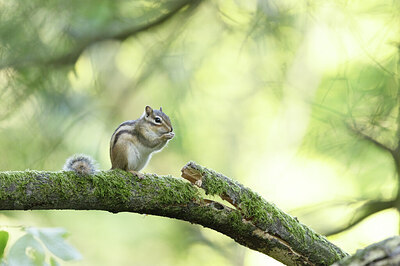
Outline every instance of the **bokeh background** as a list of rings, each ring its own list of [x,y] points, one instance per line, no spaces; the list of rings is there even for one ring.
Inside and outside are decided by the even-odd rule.
[[[399,96],[399,51],[400,5],[399,1],[379,0],[350,1],[342,0],[314,1],[277,0],[241,1],[222,0],[218,1],[174,0],[151,1],[115,0],[78,1],[44,0],[18,1],[0,0],[0,171],[31,169],[57,171],[61,169],[66,158],[75,153],[89,154],[98,161],[100,169],[110,169],[109,140],[115,128],[123,121],[138,118],[143,112],[145,105],[163,109],[171,118],[176,136],[162,152],[154,156],[144,172],[173,175],[179,178],[182,166],[191,160],[232,177],[322,234],[330,234],[329,239],[349,253],[398,233],[399,215],[394,208],[376,208],[349,229],[366,202],[393,200],[397,195],[398,178],[391,154],[365,136],[391,147],[397,143]],[[83,254],[83,260],[61,264],[69,265],[280,265],[266,256],[245,248],[217,232],[184,222],[166,218],[127,213],[114,214],[98,211],[9,211],[0,213],[1,228],[10,232],[12,242],[20,236],[19,226],[64,227],[70,232],[69,242]]]

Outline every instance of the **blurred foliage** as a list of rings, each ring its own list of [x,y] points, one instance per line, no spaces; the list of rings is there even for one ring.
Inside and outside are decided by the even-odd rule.
[[[181,167],[190,159],[237,179],[280,207],[298,216],[301,221],[318,231],[328,233],[347,226],[367,213],[375,215],[330,239],[349,252],[398,232],[399,214],[386,206],[397,197],[398,176],[390,153],[373,143],[371,139],[393,149],[399,142],[399,3],[395,1],[303,0],[255,1],[142,1],[122,0],[74,1],[44,0],[20,1],[0,0],[0,170],[59,170],[68,156],[75,153],[85,153],[95,157],[103,169],[109,169],[108,142],[113,130],[123,121],[140,117],[145,105],[160,107],[171,117],[176,136],[162,153],[155,155],[145,171],[179,176]],[[71,240],[83,254],[82,265],[129,265],[203,265],[211,262],[215,265],[259,265],[273,263],[266,257],[233,244],[231,240],[210,231],[178,221],[128,214],[115,215],[99,212],[2,212],[0,219],[3,224],[50,226],[62,226],[72,233]]]
[[[36,266],[49,265],[53,266],[60,265],[58,261],[53,257],[55,256],[65,261],[81,260],[82,258],[81,254],[74,248],[65,242],[65,237],[68,235],[64,228],[37,228],[33,227],[25,228],[19,228],[23,231],[24,235],[19,238],[10,248],[9,252],[3,257],[3,253],[8,241],[9,235],[7,231],[0,231],[0,240],[1,256],[0,261],[1,265],[17,266],[22,265],[29,265]]]

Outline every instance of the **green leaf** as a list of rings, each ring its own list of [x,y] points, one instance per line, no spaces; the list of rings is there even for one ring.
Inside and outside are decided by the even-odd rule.
[[[8,263],[9,266],[18,266],[22,265],[27,266],[40,266],[44,265],[45,261],[45,256],[44,249],[41,243],[34,238],[31,234],[26,234],[17,240],[10,250],[7,257]]]
[[[82,259],[82,255],[72,246],[65,242],[65,238],[67,234],[66,230],[62,228],[39,228],[41,229],[31,227],[27,229],[27,232],[37,237],[42,241],[49,251],[53,253],[56,256],[66,261],[73,260],[77,260]]]
[[[9,235],[7,231],[0,231],[0,259],[2,258],[4,254],[4,250],[6,246],[8,241]]]

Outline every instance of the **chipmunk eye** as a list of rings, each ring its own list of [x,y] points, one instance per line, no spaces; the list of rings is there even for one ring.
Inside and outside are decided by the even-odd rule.
[[[156,117],[155,120],[156,123],[161,123],[161,119],[158,117]]]

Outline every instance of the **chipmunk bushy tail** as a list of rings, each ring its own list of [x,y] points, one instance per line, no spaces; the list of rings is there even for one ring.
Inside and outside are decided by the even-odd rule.
[[[95,173],[97,169],[96,170],[97,166],[95,160],[91,157],[87,155],[81,154],[75,154],[67,159],[64,165],[63,170],[66,171],[73,171],[80,175],[90,175]]]

